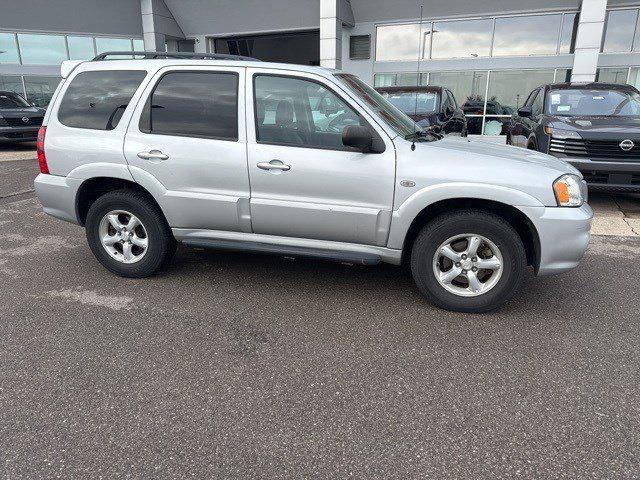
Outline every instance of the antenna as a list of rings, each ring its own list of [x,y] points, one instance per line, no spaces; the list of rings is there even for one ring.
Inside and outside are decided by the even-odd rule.
[[[417,74],[415,98],[414,109],[414,116],[413,120],[414,126],[414,133],[411,148],[413,152],[415,149],[415,140],[417,132],[417,121],[416,121],[418,102],[418,90],[420,86],[420,69],[421,51],[423,42],[422,35],[423,11],[424,5],[420,5],[420,11],[419,34],[418,48],[417,61]]]

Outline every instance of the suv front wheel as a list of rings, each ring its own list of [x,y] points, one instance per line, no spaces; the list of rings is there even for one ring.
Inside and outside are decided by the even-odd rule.
[[[112,272],[123,277],[138,278],[150,276],[162,268],[171,258],[175,252],[176,242],[168,225],[161,212],[152,200],[142,193],[130,190],[118,190],[106,194],[98,198],[91,206],[88,212],[86,222],[86,233],[89,245],[94,255],[103,266]]]
[[[411,255],[411,268],[413,277],[421,293],[432,303],[442,308],[459,312],[482,313],[496,309],[509,300],[522,287],[526,269],[526,253],[521,239],[512,226],[501,217],[481,210],[464,210],[441,215],[426,225],[415,240]]]

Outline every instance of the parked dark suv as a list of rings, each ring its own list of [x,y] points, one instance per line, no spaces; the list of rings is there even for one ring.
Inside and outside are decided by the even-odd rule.
[[[437,86],[397,86],[393,87],[381,87],[377,89],[387,100],[416,122],[422,128],[434,130],[440,133],[466,136],[467,128],[466,118],[463,111],[458,105],[453,95],[448,89]]]
[[[10,142],[33,141],[37,139],[38,130],[43,120],[45,110],[41,108],[33,106],[22,97],[14,92],[0,91],[0,142]]]
[[[601,83],[561,83],[543,85],[532,92],[524,105],[512,119],[507,138],[508,143],[550,154],[567,161],[580,170],[591,188],[599,190],[622,191],[640,191],[640,93],[633,86]]]

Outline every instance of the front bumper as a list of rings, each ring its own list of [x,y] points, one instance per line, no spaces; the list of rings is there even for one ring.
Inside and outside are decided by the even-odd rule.
[[[640,162],[622,161],[605,161],[597,159],[574,158],[568,157],[557,157],[566,161],[578,169],[583,175],[589,186],[590,190],[595,191],[599,190],[603,191],[640,192]]]
[[[0,127],[0,142],[32,141],[36,141],[39,127],[29,126],[31,127]]]
[[[584,255],[589,243],[591,222],[593,218],[593,211],[587,203],[578,208],[562,207],[519,207],[530,219],[534,224],[538,233],[540,244],[540,261],[538,271],[539,276],[561,273],[576,267]]]
[[[44,212],[52,216],[75,224],[79,224],[76,208],[76,194],[83,180],[67,177],[45,174],[39,174],[34,181],[35,192],[43,207]]]

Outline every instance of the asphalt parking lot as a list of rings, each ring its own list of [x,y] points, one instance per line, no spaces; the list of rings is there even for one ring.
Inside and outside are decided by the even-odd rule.
[[[126,280],[111,275],[99,266],[88,249],[82,229],[46,217],[30,190],[37,166],[31,150],[0,151],[0,472],[1,478],[476,478],[638,478],[640,474],[640,227],[640,200],[635,196],[593,197],[598,214],[590,249],[578,270],[557,277],[529,279],[523,292],[507,307],[491,315],[477,316],[443,312],[423,302],[406,273],[393,266],[361,267],[259,255],[180,249],[167,272],[147,280]]]

